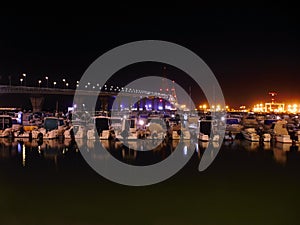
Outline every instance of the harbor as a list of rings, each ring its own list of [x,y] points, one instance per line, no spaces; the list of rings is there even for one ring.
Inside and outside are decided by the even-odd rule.
[[[260,215],[275,225],[278,220],[287,222],[292,221],[298,216],[293,211],[298,208],[299,166],[300,153],[297,145],[269,142],[252,142],[245,140],[224,141],[220,150],[211,166],[204,172],[198,172],[198,166],[208,144],[218,148],[217,143],[204,142],[192,143],[186,140],[182,142],[180,149],[182,157],[196,149],[189,163],[178,173],[171,178],[159,184],[140,188],[134,188],[113,183],[95,173],[82,157],[80,151],[86,151],[94,158],[105,164],[109,159],[95,151],[95,146],[103,145],[108,149],[110,156],[130,165],[143,166],[156,163],[170,156],[176,147],[180,145],[179,140],[173,140],[162,144],[152,151],[136,151],[132,149],[137,141],[131,143],[130,148],[121,146],[113,140],[85,140],[73,142],[67,139],[63,140],[56,139],[39,141],[35,140],[13,140],[1,137],[0,142],[1,212],[6,215],[0,219],[5,224],[14,217],[15,224],[22,224],[23,220],[29,223],[60,224],[66,220],[73,224],[97,224],[101,223],[124,224],[140,224],[140,220],[146,219],[152,223],[162,223],[166,220],[178,225],[189,220],[192,225],[197,223],[192,221],[221,223],[232,219],[232,212],[238,213],[239,217],[246,218],[249,223],[257,223],[256,215]],[[195,207],[201,208],[201,213],[195,211]],[[216,152],[211,151],[210,156],[215,157]],[[216,209],[223,213],[211,213]],[[114,216],[117,209],[119,217]],[[285,207],[278,207],[281,203]],[[267,213],[272,210],[272,215]]]
[[[187,8],[172,2],[168,7],[127,8],[124,3],[119,9],[102,7],[88,16],[74,11],[73,15],[61,14],[57,9],[51,13],[33,14],[24,10],[6,8],[0,16],[1,33],[0,38],[0,225],[213,225],[300,225],[299,207],[300,197],[300,123],[299,60],[300,44],[299,13],[297,8],[275,3],[267,7],[215,7],[211,9],[202,6]]]

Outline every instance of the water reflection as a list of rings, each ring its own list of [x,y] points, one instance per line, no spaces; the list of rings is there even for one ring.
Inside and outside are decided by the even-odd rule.
[[[286,164],[287,160],[287,156],[286,152],[281,150],[282,149],[274,148],[273,150],[274,160],[278,163],[284,165]]]
[[[260,142],[253,142],[246,140],[239,140],[240,145],[245,149],[248,151],[258,151],[260,146]]]
[[[289,154],[300,151],[299,150],[299,146],[294,143],[275,143],[274,147],[273,148],[273,152],[274,158],[276,162],[282,165],[286,165],[288,160],[288,154]],[[293,155],[290,156],[293,157]]]
[[[245,140],[225,141],[223,143],[215,142],[200,142],[195,143],[191,141],[187,140],[182,141],[178,140],[174,140],[169,142],[164,141],[159,143],[155,143],[151,140],[147,141],[142,140],[134,141],[129,141],[125,143],[115,141],[101,140],[90,140],[78,139],[76,142],[69,139],[63,140],[46,140],[39,142],[36,140],[15,140],[0,138],[0,161],[5,162],[11,162],[10,159],[13,159],[13,162],[17,162],[20,167],[25,167],[36,165],[38,166],[46,164],[42,160],[50,161],[55,168],[58,168],[58,164],[64,164],[66,160],[70,159],[71,164],[75,155],[78,155],[83,162],[79,150],[88,152],[91,159],[99,161],[99,163],[105,163],[112,157],[129,164],[136,165],[150,165],[161,161],[170,156],[178,146],[178,150],[182,152],[182,157],[188,157],[190,153],[194,152],[195,157],[199,160],[210,160],[214,158],[218,151],[214,151],[222,144],[221,151],[225,149],[233,149],[239,152],[248,151],[257,154],[262,150],[274,152],[270,156],[279,164],[284,165],[288,162],[288,158],[299,154],[299,146],[295,144],[288,144],[268,142],[263,143],[246,141]],[[206,159],[201,158],[209,145],[213,146],[208,154],[206,154]],[[101,145],[108,151],[104,153],[97,150]],[[155,146],[152,150],[148,151],[149,148]],[[139,148],[141,151],[134,150]],[[287,154],[291,152],[296,154]]]
[[[70,140],[58,141],[60,140],[45,140],[41,142],[34,140],[30,141],[27,139],[20,139],[16,140],[0,138],[0,160],[7,159],[13,159],[19,163],[23,167],[31,166],[38,162],[41,158],[49,161],[53,161],[56,167],[58,163],[58,160],[68,153],[71,150],[79,151],[75,142]]]

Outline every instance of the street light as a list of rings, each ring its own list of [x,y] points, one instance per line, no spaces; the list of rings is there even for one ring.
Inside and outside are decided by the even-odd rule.
[[[22,87],[23,78],[20,78],[21,85]]]
[[[24,80],[24,84],[26,87],[26,75],[27,74],[23,73]]]
[[[66,86],[66,79],[64,77],[62,80],[65,86]]]
[[[39,80],[38,79],[39,88],[41,86],[41,82],[43,81]]]
[[[48,87],[48,76],[45,77],[46,81],[47,89]]]
[[[66,83],[66,88],[68,88],[69,84],[70,83]]]
[[[53,84],[55,89],[56,82],[54,80]]]

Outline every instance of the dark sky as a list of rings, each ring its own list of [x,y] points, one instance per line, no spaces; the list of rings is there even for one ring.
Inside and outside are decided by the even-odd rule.
[[[37,80],[42,79],[47,75],[52,81],[66,78],[73,86],[92,62],[103,53],[121,44],[133,41],[149,39],[156,39],[174,42],[188,48],[196,53],[205,61],[215,74],[223,90],[227,103],[233,106],[238,106],[242,104],[251,105],[259,100],[267,100],[269,90],[279,91],[278,100],[300,99],[300,60],[299,55],[300,45],[299,14],[297,9],[287,8],[279,5],[268,8],[228,8],[224,9],[220,8],[206,10],[198,7],[191,10],[176,8],[165,8],[161,9],[151,8],[147,10],[135,9],[127,11],[112,13],[106,13],[94,17],[53,15],[49,16],[20,16],[4,15],[0,16],[0,84],[8,84],[8,76],[12,75],[12,84],[19,84],[19,78],[24,71],[27,75],[27,85],[37,85]],[[129,80],[137,77],[142,74],[157,75],[162,75],[162,65],[154,65],[146,64],[126,68],[118,73],[120,77],[127,76]],[[191,80],[187,80],[184,73],[171,67],[167,67],[167,74],[172,79],[186,87],[188,82],[193,88],[193,94],[196,105],[204,100]]]

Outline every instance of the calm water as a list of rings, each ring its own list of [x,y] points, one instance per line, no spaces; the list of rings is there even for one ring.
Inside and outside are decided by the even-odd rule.
[[[119,142],[102,141],[103,146],[110,152],[110,156],[130,164],[140,166],[153,164],[167,158],[179,144],[177,151],[182,151],[182,157],[186,156],[187,152],[196,149],[191,159],[182,170],[171,178],[159,184],[143,187],[129,187],[113,183],[103,178],[91,169],[83,159],[79,150],[88,152],[92,158],[96,158],[105,163],[107,155],[100,155],[93,149],[100,145],[100,141],[66,141],[53,140],[40,143],[36,141],[12,141],[8,139],[0,139],[0,176],[1,180],[0,195],[0,224],[300,224],[298,211],[300,202],[300,151],[297,145],[274,143],[253,143],[243,140],[236,140],[232,142],[224,142],[215,160],[207,170],[200,173],[197,168],[208,143],[192,143],[188,141],[181,143],[177,141],[159,144],[153,151],[141,152],[132,150],[140,143],[130,142],[129,147],[122,147]],[[213,151],[209,154],[213,157],[217,153]]]

